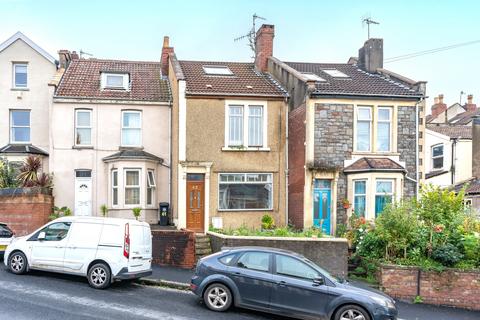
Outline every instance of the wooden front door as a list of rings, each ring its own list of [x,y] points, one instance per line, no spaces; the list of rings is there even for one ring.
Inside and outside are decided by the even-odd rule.
[[[187,174],[186,200],[187,216],[187,229],[195,231],[204,232],[204,201],[205,197],[204,192],[205,187],[204,182],[204,174]]]

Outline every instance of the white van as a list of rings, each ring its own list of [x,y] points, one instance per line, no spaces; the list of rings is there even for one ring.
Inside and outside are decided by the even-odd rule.
[[[152,247],[152,238],[149,224],[135,220],[125,219],[93,217],[76,217],[70,216],[54,220],[27,236],[14,239],[8,246],[5,252],[4,264],[15,274],[22,274],[32,269],[86,276],[90,285],[97,289],[103,289],[107,287],[115,280],[134,279],[151,275]]]

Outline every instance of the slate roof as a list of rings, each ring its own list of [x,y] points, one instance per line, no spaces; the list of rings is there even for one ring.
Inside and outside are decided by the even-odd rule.
[[[161,67],[159,62],[128,61],[114,60],[90,59],[74,59],[70,64],[64,74],[57,89],[55,96],[58,97],[103,99],[145,101],[152,102],[170,102],[171,96],[168,80],[161,78]],[[130,77],[130,90],[108,89],[101,90],[101,72],[128,73]]]
[[[396,162],[388,158],[378,158],[364,157],[359,159],[344,169],[344,173],[362,172],[371,171],[406,172],[405,168]]]
[[[161,158],[145,151],[138,149],[123,149],[125,150],[120,150],[120,151],[109,156],[103,158],[102,160],[105,162],[120,160],[149,160],[156,161],[160,163],[163,163],[164,159]]]
[[[369,73],[352,64],[322,63],[288,62],[284,63],[300,72],[306,72],[316,74],[327,81],[316,83],[316,90],[311,94],[316,95],[355,95],[372,96],[417,98],[423,95],[409,86],[405,82],[389,79],[384,75],[376,73]],[[349,76],[349,78],[335,78],[324,72],[323,69],[335,69]]]
[[[0,154],[32,154],[48,156],[48,153],[39,148],[34,146],[30,144],[25,145],[15,144],[8,144],[1,148],[0,149]]]
[[[455,138],[472,139],[472,127],[467,125],[427,125],[427,129],[431,130],[438,133],[445,135],[451,138]]]
[[[180,60],[179,62],[186,82],[186,95],[242,96],[275,97],[283,97],[288,96],[286,92],[277,81],[274,80],[270,75],[259,72],[255,69],[253,63],[231,62],[193,61]],[[232,71],[233,75],[209,75],[204,72],[203,66],[226,66]]]
[[[451,123],[457,125],[466,125],[472,121],[475,116],[480,115],[480,108],[475,109],[477,110],[472,111],[468,111],[461,113],[450,119],[449,123]]]
[[[450,171],[444,170],[435,170],[437,171],[432,171],[428,173],[425,174],[425,178],[428,179],[438,176],[442,175],[449,172]]]
[[[477,178],[473,177],[463,182],[459,183],[454,186],[453,185],[453,190],[458,193],[462,188],[466,187],[465,194],[468,195],[476,194],[480,194],[480,178]]]

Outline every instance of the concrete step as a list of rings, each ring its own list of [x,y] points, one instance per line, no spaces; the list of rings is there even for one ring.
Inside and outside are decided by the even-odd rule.
[[[200,244],[205,243],[210,243],[210,238],[206,237],[208,238],[200,238],[196,237],[195,242]]]
[[[208,249],[211,250],[211,246],[209,245],[204,245],[200,246],[195,246],[195,250],[197,251],[198,250],[204,250]]]
[[[195,253],[197,257],[201,255],[207,255],[212,253],[212,252],[211,248],[207,248],[197,249],[196,247],[195,252]]]

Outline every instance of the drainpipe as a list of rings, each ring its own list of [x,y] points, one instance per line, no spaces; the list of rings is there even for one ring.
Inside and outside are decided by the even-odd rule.
[[[284,101],[287,105],[287,109],[285,113],[286,125],[285,134],[286,136],[285,149],[285,220],[286,226],[288,226],[289,210],[289,200],[288,202],[289,195],[288,190],[289,178],[288,149],[289,134],[288,127],[288,113],[289,115],[288,108],[289,108],[287,102],[288,102],[288,98],[286,96]]]
[[[450,140],[452,140],[451,155],[451,170],[450,168],[451,174],[451,184],[453,185],[455,184],[456,166],[456,147],[458,140],[457,138],[454,138]]]
[[[416,137],[415,151],[416,153],[416,164],[415,183],[415,187],[416,197],[418,200],[419,196],[419,104],[423,101],[425,100],[423,96],[415,105],[415,113],[416,133],[415,131]],[[405,176],[408,178],[408,175]],[[413,179],[408,179],[411,180]]]

